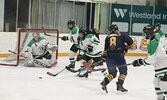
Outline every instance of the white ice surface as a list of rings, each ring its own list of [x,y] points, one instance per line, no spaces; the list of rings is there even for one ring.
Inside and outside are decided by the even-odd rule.
[[[56,73],[62,69],[63,69],[65,65],[68,65],[69,61],[68,62],[68,57],[59,57],[58,64],[56,67],[50,69],[44,68],[31,68],[19,66],[17,67],[4,66],[0,66],[0,100],[156,100],[156,97],[152,81],[153,81],[154,73],[153,66],[148,66],[146,67],[142,66],[137,68],[131,67],[133,66],[128,66],[128,75],[125,82],[124,87],[128,89],[128,93],[121,93],[116,91],[116,84],[117,79],[115,79],[107,86],[108,88],[109,93],[107,94],[99,88],[99,84],[103,79],[104,77],[101,72],[94,72],[90,75],[88,79],[76,77],[77,73],[73,73],[66,71],[66,70],[57,76],[56,77],[52,77],[46,74],[47,71],[54,73]],[[133,60],[139,58],[137,57],[126,57],[128,63],[132,62]],[[43,77],[40,80],[39,77]]]

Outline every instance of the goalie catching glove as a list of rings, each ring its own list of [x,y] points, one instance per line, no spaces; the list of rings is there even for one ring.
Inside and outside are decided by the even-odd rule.
[[[58,48],[57,45],[53,44],[52,45],[50,44],[47,45],[47,50],[49,50],[53,52],[55,52],[57,49]]]

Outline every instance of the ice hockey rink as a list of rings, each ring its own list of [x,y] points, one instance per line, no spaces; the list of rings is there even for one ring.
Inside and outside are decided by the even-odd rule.
[[[116,83],[117,79],[115,79],[107,86],[108,88],[109,93],[107,94],[101,89],[99,84],[103,80],[104,76],[101,72],[92,72],[89,76],[88,78],[80,78],[75,75],[78,73],[72,73],[66,70],[55,77],[50,76],[45,73],[49,72],[56,73],[63,69],[65,66],[69,64],[68,57],[59,57],[58,60],[58,64],[54,67],[49,69],[47,68],[32,68],[21,66],[16,67],[6,66],[0,66],[0,100],[156,100],[156,96],[154,90],[153,83],[152,83],[154,75],[154,70],[153,66],[146,66],[148,67],[143,66],[136,68],[132,66],[128,66],[128,75],[125,82],[124,87],[128,89],[128,93],[121,93],[117,91],[116,90]],[[126,56],[127,62],[127,63],[131,63],[131,62],[140,57],[134,57]],[[106,67],[105,62],[103,67]],[[79,66],[77,63],[75,67]],[[42,76],[42,79],[38,78]]]

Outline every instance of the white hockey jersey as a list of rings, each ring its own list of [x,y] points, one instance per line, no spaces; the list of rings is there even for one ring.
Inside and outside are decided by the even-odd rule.
[[[27,50],[25,51],[29,52],[34,56],[38,56],[44,54],[47,48],[47,45],[50,43],[47,41],[46,40],[44,37],[40,37],[40,38],[39,42],[37,42],[33,39],[29,42],[27,46]]]
[[[100,57],[102,54],[102,52],[99,46],[99,44],[100,42],[94,34],[88,34],[88,36],[87,34],[85,38],[80,40],[79,44],[81,49],[80,52],[81,55],[84,53],[82,52],[86,53],[87,56],[92,57]],[[89,53],[90,52],[85,52],[83,51],[88,51],[88,45],[93,46],[93,51]]]
[[[78,41],[79,33],[79,28],[76,26],[74,27],[73,28],[70,32],[70,34],[69,38],[72,43],[76,43],[77,45]]]
[[[154,68],[155,68],[155,72],[156,76],[161,76],[165,74],[163,73],[167,73],[167,45],[164,35],[165,34],[161,31],[158,32],[160,33],[156,33],[156,35],[157,39],[152,40],[148,45],[147,47],[149,56],[145,60],[146,63],[153,64]]]

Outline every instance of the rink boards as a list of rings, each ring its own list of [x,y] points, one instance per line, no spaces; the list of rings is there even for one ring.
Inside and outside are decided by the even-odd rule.
[[[1,39],[0,46],[1,44],[0,51],[0,56],[1,58],[6,57],[10,55],[8,52],[5,51],[10,50],[14,50],[16,46],[17,38],[17,33],[15,32],[0,32],[0,41]],[[147,45],[147,41],[143,39],[145,37],[141,36],[131,36],[133,39],[136,45],[133,50],[129,50],[127,54],[125,55],[128,56],[147,56],[147,51],[146,47]],[[58,56],[68,56],[68,54],[70,47],[73,44],[69,41],[62,41],[60,38],[59,42],[59,51]],[[104,48],[105,37],[108,35],[104,34],[100,34],[100,40],[101,44],[100,42],[101,49],[103,52]],[[68,34],[60,34],[60,37],[63,36],[68,36]]]

